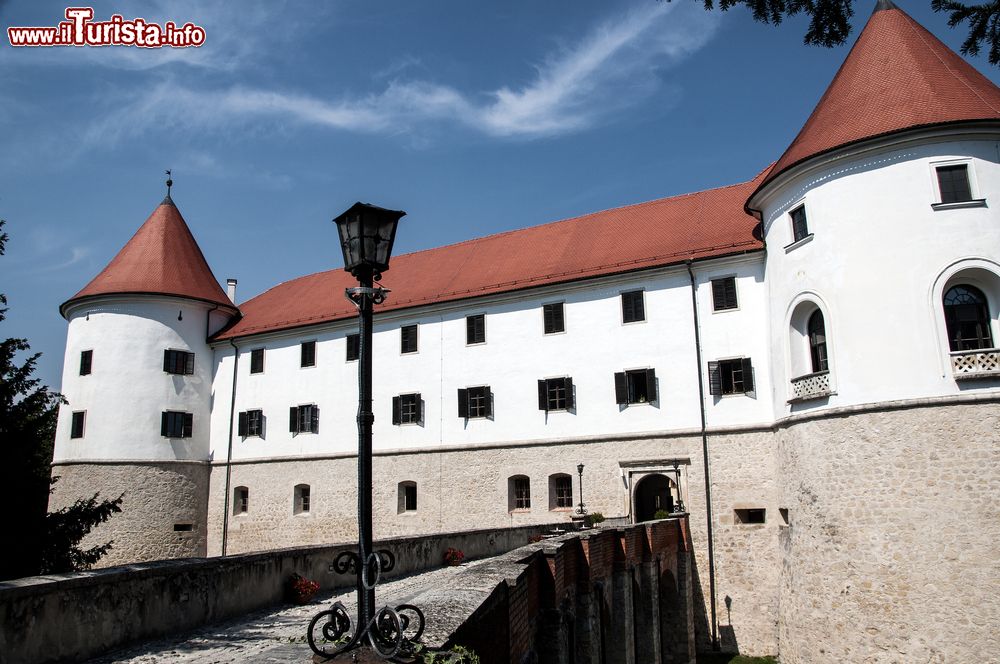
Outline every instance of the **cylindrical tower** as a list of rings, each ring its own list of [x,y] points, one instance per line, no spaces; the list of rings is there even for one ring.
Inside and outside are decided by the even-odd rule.
[[[49,504],[53,510],[98,491],[107,499],[124,493],[123,511],[89,535],[91,543],[115,542],[100,565],[205,554],[209,463],[209,432],[213,359],[206,339],[239,313],[215,279],[182,216],[168,195],[107,267],[84,288],[61,306],[61,314],[69,321],[62,387],[67,403],[60,408],[52,473],[59,478]]]

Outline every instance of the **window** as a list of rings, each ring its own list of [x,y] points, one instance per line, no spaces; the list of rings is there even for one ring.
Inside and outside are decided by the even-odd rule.
[[[360,351],[360,338],[359,334],[349,334],[346,338],[346,361],[354,361],[359,359]]]
[[[818,308],[810,317],[807,324],[812,371],[815,372],[828,371],[829,367],[826,338],[824,316]]]
[[[458,389],[458,416],[469,419],[474,418],[487,418],[493,416],[492,399],[492,395],[489,386],[482,386],[462,389]]]
[[[93,350],[85,350],[81,352],[80,361],[79,375],[89,375],[92,371],[92,364]]]
[[[762,508],[752,508],[750,509],[734,509],[735,524],[764,524],[766,520],[766,510]]]
[[[973,200],[972,196],[967,164],[939,166],[936,171],[940,195],[940,202],[944,204],[966,202]]]
[[[175,523],[172,529],[176,532],[193,532],[195,526],[191,523]]]
[[[713,304],[714,311],[720,311],[736,309],[738,306],[735,277],[724,278],[712,280]]]
[[[636,404],[653,402],[657,400],[657,387],[654,369],[641,369],[614,373],[615,382],[616,404]]]
[[[750,358],[739,358],[741,359],[724,360],[716,362],[709,362],[709,373],[710,393],[715,396],[754,393],[754,377],[752,364]]]
[[[248,513],[248,502],[249,492],[247,487],[243,486],[239,486],[234,489],[233,504],[233,513],[236,515]]]
[[[531,508],[530,485],[530,481],[528,477],[523,475],[509,477],[508,484],[508,507],[509,511],[520,510],[528,510]]]
[[[549,411],[562,410],[571,410],[574,406],[573,382],[571,377],[563,377],[538,380],[538,404],[539,410]]]
[[[623,323],[641,322],[645,320],[644,303],[642,290],[621,293],[622,317]]]
[[[293,434],[304,433],[318,433],[319,419],[319,411],[318,406],[311,404],[306,405],[294,406],[290,408],[289,422],[290,430]]]
[[[544,334],[549,334],[565,332],[564,310],[564,306],[562,302],[543,305]]]
[[[316,341],[306,341],[301,344],[300,363],[300,367],[312,367],[316,365]]]
[[[249,437],[264,437],[264,418],[262,410],[257,409],[240,412],[238,416],[238,435],[244,438]]]
[[[393,398],[392,406],[393,410],[392,415],[392,423],[395,425],[406,424],[423,424],[422,399],[419,393],[412,394],[403,394]]]
[[[485,343],[485,314],[480,314],[466,317],[467,329],[467,343],[468,345]]]
[[[410,353],[414,353],[418,351],[418,340],[417,325],[412,325],[402,326],[400,329],[401,350],[400,352],[404,354]]]
[[[82,438],[84,435],[85,419],[86,411],[77,411],[72,413],[70,439]]]
[[[417,486],[415,482],[411,481],[404,481],[399,483],[398,488],[398,513],[417,511]]]
[[[805,208],[803,204],[790,212],[792,227],[793,243],[803,239],[809,235]]]
[[[987,300],[983,292],[976,287],[966,284],[959,284],[948,289],[943,298],[944,312],[950,346],[952,352],[993,348],[993,344]]]
[[[264,349],[262,348],[252,349],[251,353],[250,372],[251,374],[262,373],[264,370]]]
[[[161,416],[161,436],[173,438],[187,438],[192,436],[192,431],[193,415],[189,413],[173,411],[164,411]]]
[[[306,514],[310,512],[311,491],[309,484],[302,484],[294,486],[293,497],[293,512],[296,514]]]
[[[194,373],[194,353],[180,350],[164,350],[163,370],[168,373],[182,375],[190,375]]]
[[[565,509],[573,507],[573,500],[572,479],[570,475],[566,474],[555,474],[550,477],[549,487],[550,495],[550,509]]]

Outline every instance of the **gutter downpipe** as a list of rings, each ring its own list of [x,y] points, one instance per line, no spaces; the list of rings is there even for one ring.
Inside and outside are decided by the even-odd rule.
[[[236,390],[237,384],[239,352],[234,340],[230,338],[230,344],[234,349],[234,364],[231,397],[228,440],[226,470],[222,539],[221,556],[227,555],[228,526],[229,522],[231,483],[231,466],[233,443],[233,425],[235,413]]]
[[[709,573],[711,623],[712,633],[712,651],[719,651],[720,647],[718,639],[714,547],[711,479],[707,429],[706,410],[704,396],[704,379],[702,365],[700,334],[700,325],[697,304],[695,280],[692,267],[693,260],[687,259],[685,263],[689,276],[691,286],[696,356],[698,371],[698,388],[701,423],[701,432],[705,481],[707,529]]]

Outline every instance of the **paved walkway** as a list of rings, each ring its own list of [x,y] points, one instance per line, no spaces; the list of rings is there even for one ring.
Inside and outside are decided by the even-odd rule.
[[[256,664],[299,663],[311,662],[312,653],[306,641],[306,629],[311,617],[339,599],[355,617],[356,599],[353,588],[322,596],[307,605],[261,611],[170,638],[146,642],[89,660],[88,664],[132,663],[136,664],[189,663],[207,664],[241,662]],[[431,646],[438,646],[479,604],[468,605],[492,591],[503,573],[494,557],[451,567],[446,567],[381,583],[376,590],[377,606],[411,603],[419,606],[426,615],[426,628],[422,641]]]

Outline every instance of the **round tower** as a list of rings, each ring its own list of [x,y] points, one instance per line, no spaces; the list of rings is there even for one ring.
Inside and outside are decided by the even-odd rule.
[[[60,408],[52,471],[59,478],[49,504],[52,510],[99,491],[110,499],[124,493],[123,511],[90,535],[93,542],[115,541],[112,549],[100,565],[205,554],[209,468],[209,431],[213,358],[206,339],[239,313],[217,281],[169,193],[112,261],[85,287],[59,308],[69,323],[61,391],[68,402]]]
[[[782,532],[783,582],[780,596],[779,639],[781,661],[861,661],[888,656],[909,661],[936,659],[986,647],[992,637],[987,627],[960,630],[961,637],[941,627],[951,620],[939,597],[962,595],[970,605],[993,605],[999,587],[988,569],[1000,539],[991,490],[1000,479],[997,467],[988,463],[1000,442],[997,426],[1000,379],[997,347],[1000,330],[1000,90],[890,1],[881,0],[847,58],[796,139],[764,176],[745,206],[761,218],[766,238],[778,474],[790,526]]]

